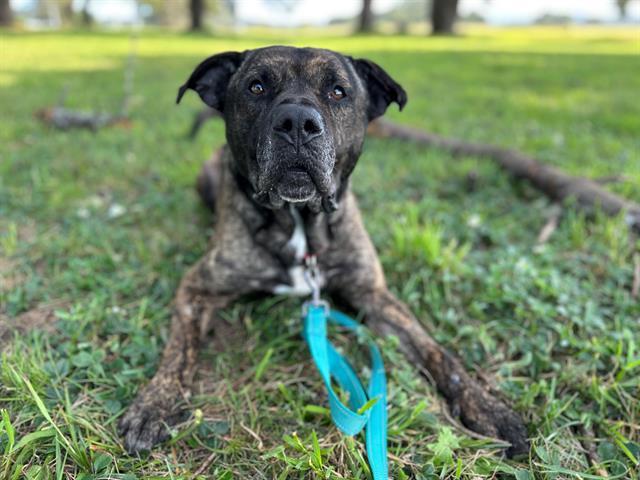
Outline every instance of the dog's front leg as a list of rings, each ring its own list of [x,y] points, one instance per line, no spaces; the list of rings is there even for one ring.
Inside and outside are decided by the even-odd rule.
[[[461,362],[433,339],[403,303],[396,298],[384,286],[370,290],[351,289],[347,299],[353,308],[364,313],[367,324],[379,335],[396,335],[400,341],[400,347],[409,359],[421,368],[423,373],[428,372],[435,382],[439,391],[445,396],[455,416],[459,416],[464,424],[471,429],[481,434],[505,440],[511,443],[511,447],[507,450],[507,455],[511,456],[528,452],[527,434],[522,419],[502,401],[491,394],[467,373]]]
[[[127,451],[132,453],[148,450],[168,437],[167,426],[179,418],[181,411],[176,407],[180,400],[187,394],[194,374],[201,332],[206,328],[218,309],[222,308],[232,300],[231,296],[220,294],[208,279],[208,272],[211,268],[206,257],[189,270],[182,280],[174,301],[174,310],[171,322],[169,339],[165,347],[159,367],[154,377],[139,393],[137,397],[119,422],[118,427],[120,433],[124,438],[124,445]]]

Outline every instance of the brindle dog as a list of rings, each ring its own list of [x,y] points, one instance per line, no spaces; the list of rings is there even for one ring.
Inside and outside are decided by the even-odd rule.
[[[379,336],[396,335],[407,358],[437,385],[455,415],[471,430],[510,442],[509,455],[528,451],[527,434],[520,417],[467,373],[458,359],[437,343],[401,301],[388,291],[378,257],[363,225],[356,201],[349,188],[349,178],[360,154],[368,123],[383,114],[392,101],[403,107],[407,100],[406,92],[381,67],[368,60],[356,59],[326,50],[277,46],[248,51],[217,54],[200,63],[179,91],[178,102],[188,88],[196,91],[204,102],[221,113],[225,121],[227,143],[203,169],[198,180],[198,190],[217,215],[212,249],[185,274],[177,292],[170,334],[158,371],[120,420],[119,428],[129,453],[147,450],[167,437],[166,425],[176,419],[176,405],[188,390],[193,377],[200,339],[216,326],[216,312],[247,293],[309,293],[302,279],[302,258],[307,252],[317,255],[325,292],[352,310],[363,313],[368,326]]]

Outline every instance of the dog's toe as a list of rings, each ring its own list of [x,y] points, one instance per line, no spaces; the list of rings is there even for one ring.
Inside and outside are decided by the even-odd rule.
[[[118,430],[124,441],[124,447],[128,453],[133,454],[149,451],[157,444],[165,440],[169,435],[169,431],[165,419],[166,415],[164,414],[162,409],[146,404],[145,405],[133,404],[121,419],[118,425]]]
[[[499,434],[499,437],[511,443],[511,446],[507,449],[506,453],[509,458],[522,455],[528,454],[530,447],[526,429],[522,417],[505,405],[502,412],[496,420]]]
[[[481,434],[507,441],[512,445],[505,452],[509,458],[529,453],[529,445],[526,428],[520,415],[514,411],[503,402],[476,385],[471,391],[465,391],[461,398],[455,402],[460,413],[460,417],[465,426]]]

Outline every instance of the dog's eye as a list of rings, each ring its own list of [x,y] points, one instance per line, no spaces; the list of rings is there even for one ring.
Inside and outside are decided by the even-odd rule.
[[[255,81],[253,82],[252,82],[249,88],[250,92],[254,94],[255,95],[260,95],[264,93],[265,89],[263,85],[260,81]]]
[[[346,93],[343,87],[336,85],[329,94],[330,98],[334,99],[335,100],[340,100],[346,97]]]

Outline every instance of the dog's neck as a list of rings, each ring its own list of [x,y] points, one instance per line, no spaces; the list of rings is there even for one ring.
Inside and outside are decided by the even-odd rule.
[[[227,156],[223,164],[230,175],[230,181],[226,184],[239,195],[236,201],[245,203],[246,207],[239,209],[242,219],[256,242],[279,259],[285,268],[295,264],[300,264],[303,256],[307,253],[319,255],[328,248],[330,240],[330,228],[342,215],[341,208],[329,214],[324,212],[313,212],[307,206],[299,207],[289,204],[280,209],[275,210],[265,207],[253,199],[254,190],[249,180],[234,168],[234,162],[231,156],[231,152],[227,150]]]
[[[328,247],[331,225],[335,224],[342,216],[342,208],[330,213],[313,211],[306,206],[298,207],[288,203],[282,208],[274,210],[260,204],[254,197],[255,191],[249,179],[235,168],[233,160],[229,157],[228,168],[232,176],[235,186],[252,208],[245,211],[245,222],[252,232],[257,241],[276,254],[278,250],[284,249],[290,252],[286,256],[292,261],[290,248],[293,244],[289,244],[288,240],[295,236],[295,245],[300,245],[300,239],[304,238],[306,246],[306,253],[319,254]],[[339,202],[343,199],[349,187],[348,179],[344,179],[339,190]],[[282,243],[278,242],[275,238],[288,239]],[[302,226],[295,233],[298,223]]]

